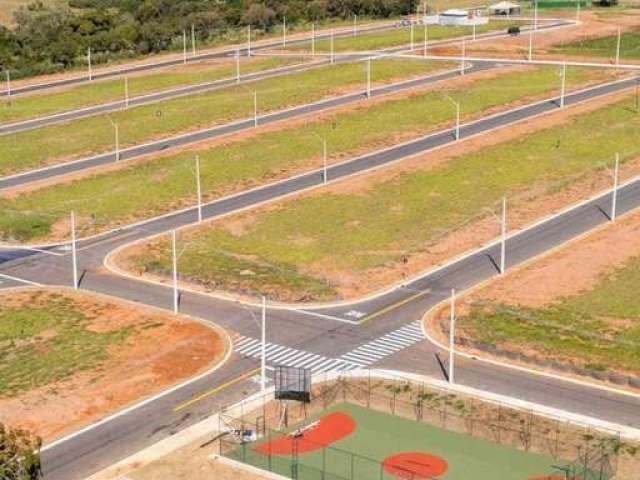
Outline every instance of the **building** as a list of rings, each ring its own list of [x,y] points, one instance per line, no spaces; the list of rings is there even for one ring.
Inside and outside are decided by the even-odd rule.
[[[488,12],[495,15],[519,15],[521,12],[521,7],[519,4],[507,1],[501,1],[501,2],[491,5],[487,8]]]
[[[478,10],[449,9],[438,15],[438,24],[442,25],[461,26],[470,26],[487,24],[489,20],[487,17],[483,17]]]

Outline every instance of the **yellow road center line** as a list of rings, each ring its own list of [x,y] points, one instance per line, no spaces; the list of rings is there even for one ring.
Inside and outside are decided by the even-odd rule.
[[[261,371],[261,368],[256,368],[241,375],[209,391],[203,393],[194,398],[176,406],[173,410],[174,413],[178,412],[215,394],[247,378],[252,376]]]
[[[426,289],[425,291],[419,292],[408,297],[367,316],[360,322],[364,323],[371,320],[400,307],[428,293],[430,293],[431,289]]]

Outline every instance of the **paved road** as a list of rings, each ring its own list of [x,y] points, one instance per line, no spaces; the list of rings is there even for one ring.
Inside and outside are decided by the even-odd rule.
[[[119,150],[119,160],[125,160],[163,151],[175,147],[184,146],[237,132],[254,128],[254,118],[249,118],[230,123],[155,141]],[[40,169],[26,172],[6,177],[0,177],[0,190],[25,185],[29,183],[79,172],[86,169],[117,162],[115,151]],[[266,114],[260,115],[258,123],[262,126],[281,121],[295,118],[360,101],[364,98],[366,92],[358,91],[353,93],[337,97],[331,97],[320,101]],[[409,80],[372,88],[371,95],[375,97],[405,90],[455,77],[460,73],[450,70],[439,74],[432,74]],[[492,68],[492,64],[487,63],[476,66],[472,66],[467,70],[468,74]]]
[[[493,246],[377,298],[339,307],[308,311],[269,310],[269,342],[334,359],[363,352],[362,346],[398,330],[404,325],[420,318],[424,311],[446,297],[451,288],[464,289],[496,274],[497,247]],[[217,395],[176,412],[174,407],[256,365],[255,360],[243,359],[228,365],[223,372],[206,377],[191,385],[66,441],[46,451],[44,457],[47,478],[70,480],[81,477],[179,429],[219,406]],[[554,379],[535,377],[478,362],[461,360],[457,370],[460,382],[585,414],[594,414],[609,420],[640,427],[640,399],[596,390]],[[171,305],[171,293],[167,288],[112,275],[100,267],[105,255],[122,244],[195,221],[195,210],[190,210],[80,242],[79,260],[83,270],[82,288],[167,308]],[[610,198],[605,196],[510,238],[507,244],[507,265],[512,266],[607,221]],[[45,283],[69,285],[71,278],[69,255],[54,247],[45,253],[15,249],[0,252],[0,266],[3,274]],[[247,337],[257,338],[258,328],[247,307],[195,293],[182,293],[181,311],[217,322]],[[330,178],[342,177],[367,170],[454,141],[452,132],[443,132],[333,166],[329,171]],[[208,204],[204,211],[205,217],[211,217],[321,183],[321,172],[314,172]],[[476,121],[462,127],[460,134],[464,137],[558,108],[555,99]],[[383,360],[404,369],[408,366],[400,359],[417,349],[418,360],[410,365],[416,371],[440,376],[444,375],[435,354],[441,354],[435,346],[421,342]],[[618,202],[620,214],[640,206],[640,181],[621,188]],[[634,80],[626,80],[613,85],[596,87],[567,97],[567,104],[609,93],[631,85]],[[381,314],[361,325],[318,318],[317,313],[342,320],[352,319],[351,310],[367,315]],[[232,396],[254,389],[252,382],[242,382],[224,393]]]

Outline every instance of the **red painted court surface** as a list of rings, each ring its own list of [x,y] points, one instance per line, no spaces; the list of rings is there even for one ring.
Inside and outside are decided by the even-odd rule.
[[[321,418],[321,419],[299,431],[297,435],[293,433],[279,436],[270,441],[255,448],[255,451],[263,454],[280,455],[290,455],[294,452],[294,448],[299,453],[305,453],[319,450],[336,442],[344,438],[353,432],[356,427],[356,423],[354,419],[347,414],[340,412],[333,412]]]
[[[420,452],[404,452],[386,458],[383,463],[384,470],[389,474],[401,479],[429,479],[440,476],[447,472],[448,468],[448,462],[440,457],[426,453]]]

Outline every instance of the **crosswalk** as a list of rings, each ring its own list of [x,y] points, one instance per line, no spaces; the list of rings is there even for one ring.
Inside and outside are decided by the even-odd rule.
[[[421,328],[421,321],[417,320],[365,344],[339,357],[362,367],[366,367],[378,362],[386,357],[396,353],[424,339],[424,335]]]
[[[341,371],[348,371],[373,365],[384,358],[400,351],[424,339],[419,319],[418,320],[382,336],[336,358],[332,358],[298,349],[267,342],[265,348],[266,361],[271,364],[284,365],[300,368],[308,368],[314,373]],[[243,336],[238,336],[235,341],[235,351],[244,356],[252,358],[260,358],[262,353],[262,346],[259,340]]]
[[[283,365],[300,368],[308,368],[314,373],[318,373],[340,371],[349,371],[362,367],[358,364],[355,364],[346,360],[330,358],[325,356],[308,352],[301,350],[267,342],[265,348],[265,356],[268,363],[276,365]],[[254,358],[260,358],[262,353],[262,345],[260,341],[249,337],[240,336],[235,343],[235,348],[236,352],[247,357]]]

